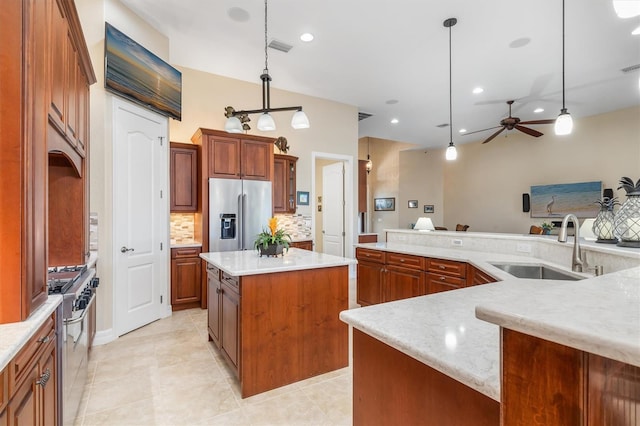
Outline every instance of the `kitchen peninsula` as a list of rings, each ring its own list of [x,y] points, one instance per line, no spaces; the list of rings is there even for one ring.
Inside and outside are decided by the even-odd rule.
[[[411,424],[420,419],[421,424],[445,425],[454,424],[494,425],[502,424],[533,424],[533,417],[546,419],[546,424],[627,424],[625,416],[636,416],[640,391],[640,251],[584,242],[583,248],[590,266],[604,265],[605,275],[582,274],[583,280],[518,279],[495,266],[501,264],[543,265],[570,274],[572,244],[562,244],[551,238],[534,236],[445,232],[387,231],[387,243],[357,245],[359,249],[380,252],[383,258],[395,253],[465,263],[499,280],[495,283],[467,286],[461,289],[374,305],[341,313],[341,319],[354,327],[353,348],[354,424]]]
[[[355,264],[355,260],[295,248],[291,248],[280,257],[260,257],[256,251],[239,251],[204,253],[199,256],[207,262],[208,300],[208,328],[209,340],[214,342],[239,380],[243,398],[347,366],[348,362],[348,326],[339,320],[339,312],[348,309],[348,289],[349,265]]]

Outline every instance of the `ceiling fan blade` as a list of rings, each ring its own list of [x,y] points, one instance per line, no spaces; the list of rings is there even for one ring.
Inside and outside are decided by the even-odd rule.
[[[542,120],[532,120],[520,122],[519,124],[554,124],[556,120],[557,119],[544,119]]]
[[[471,132],[467,132],[461,135],[464,136],[469,135],[481,132],[498,128],[503,126],[495,126],[493,127],[480,130],[478,130]]]
[[[493,139],[502,132],[506,129],[506,127],[502,127],[499,131],[496,132],[484,141],[482,142],[483,144],[487,143]]]
[[[530,128],[519,125],[515,125],[515,127],[516,129],[534,137],[538,137],[543,135],[544,134],[540,132]]]

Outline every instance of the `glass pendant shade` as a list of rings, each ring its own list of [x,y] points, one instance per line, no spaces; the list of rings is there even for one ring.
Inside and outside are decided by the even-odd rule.
[[[457,158],[457,150],[453,142],[451,142],[446,150],[445,156],[446,160],[451,161],[456,160]]]
[[[241,121],[236,117],[232,116],[233,117],[229,117],[225,123],[225,130],[229,133],[242,133],[243,130]]]
[[[258,121],[257,126],[258,130],[263,131],[272,131],[276,130],[276,127],[275,122],[269,113],[263,113],[260,117]]]
[[[300,129],[306,129],[310,127],[309,119],[308,118],[305,113],[301,110],[297,111],[296,111],[292,118],[291,123],[292,128],[297,130]]]
[[[367,158],[367,162],[365,166],[366,172],[369,174],[373,167],[373,164],[368,154]]]
[[[564,107],[555,122],[554,130],[556,135],[567,135],[571,133],[573,128],[573,121],[571,116]]]

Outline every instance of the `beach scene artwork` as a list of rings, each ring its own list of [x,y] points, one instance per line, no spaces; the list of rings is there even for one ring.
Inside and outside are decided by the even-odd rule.
[[[597,216],[600,206],[594,202],[601,199],[602,189],[602,181],[594,181],[592,182],[531,186],[531,218],[552,218],[561,219],[567,214],[572,213],[581,218],[593,218]]]
[[[181,100],[182,78],[181,72],[171,66],[108,23],[105,23],[105,88],[111,92],[148,107],[159,113],[181,121]]]

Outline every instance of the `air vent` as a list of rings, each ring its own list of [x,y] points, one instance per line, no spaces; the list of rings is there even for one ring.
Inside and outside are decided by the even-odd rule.
[[[291,50],[293,46],[279,41],[274,39],[268,45],[268,47],[282,52],[287,53]]]
[[[358,121],[361,121],[368,118],[372,116],[373,114],[366,113],[362,112],[358,112]]]
[[[624,73],[627,73],[635,71],[640,69],[640,64],[636,64],[636,65],[629,66],[622,69],[620,70]]]
[[[442,124],[436,125],[437,128],[444,128],[449,127],[449,124],[448,123],[444,123]]]

